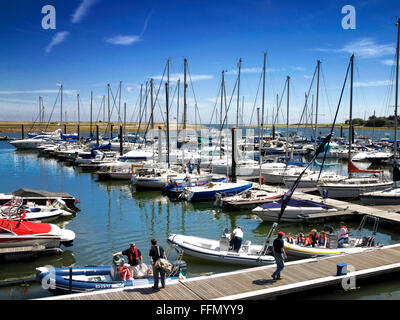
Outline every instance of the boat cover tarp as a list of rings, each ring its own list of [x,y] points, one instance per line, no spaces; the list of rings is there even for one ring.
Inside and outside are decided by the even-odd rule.
[[[52,228],[50,224],[46,223],[36,223],[32,222],[24,221],[20,223],[20,221],[10,220],[4,219],[0,219],[0,228],[3,228],[7,230],[13,230],[11,231],[18,235],[40,234],[44,233],[48,233],[50,232]]]
[[[306,200],[302,200],[294,199],[291,198],[288,203],[287,205],[289,206],[296,207],[305,207],[312,208],[316,207],[325,208],[329,208],[329,207],[323,204],[310,201]],[[280,201],[273,202],[269,202],[262,205],[261,204],[261,208],[265,209],[280,208],[281,208],[282,203],[283,199],[278,200]]]
[[[25,197],[40,197],[47,198],[51,197],[60,198],[73,198],[72,194],[60,192],[49,192],[45,190],[38,190],[25,188],[21,188],[13,192],[14,197],[15,196],[24,198]]]

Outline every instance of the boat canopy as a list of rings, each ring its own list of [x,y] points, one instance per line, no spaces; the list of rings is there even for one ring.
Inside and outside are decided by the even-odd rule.
[[[72,194],[60,192],[51,192],[44,190],[37,190],[25,188],[20,188],[12,193],[14,197],[15,196],[24,198],[25,197],[37,197],[50,198],[48,197],[55,198],[73,198]]]
[[[324,208],[328,209],[329,207],[324,204],[306,200],[302,200],[294,199],[291,198],[288,203],[288,206],[297,207],[307,207],[311,208],[316,207]],[[266,203],[260,206],[262,207],[260,208],[267,209],[281,208],[281,207],[283,199],[278,200],[280,201]]]

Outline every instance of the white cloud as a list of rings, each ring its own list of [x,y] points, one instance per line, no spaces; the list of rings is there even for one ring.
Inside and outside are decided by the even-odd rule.
[[[40,89],[38,90],[14,90],[4,91],[0,91],[0,95],[6,95],[25,94],[50,94],[57,93],[59,92],[58,88],[57,90],[51,89]],[[79,92],[76,90],[63,90],[63,94],[71,95],[75,95]]]
[[[306,69],[304,67],[298,66],[297,67],[293,67],[294,70],[299,71],[303,71]]]
[[[89,10],[92,6],[98,2],[98,0],[83,0],[75,11],[72,16],[72,23],[79,23],[87,14]]]
[[[140,36],[134,35],[118,35],[116,36],[115,36],[106,40],[106,42],[117,45],[130,45],[137,42],[141,41],[141,40]]]
[[[394,47],[390,44],[377,44],[374,39],[368,38],[364,38],[347,44],[341,49],[335,49],[317,48],[316,51],[329,52],[345,52],[350,54],[354,53],[357,57],[362,58],[374,58],[386,56],[394,53],[395,51]]]
[[[395,65],[395,62],[393,60],[387,59],[385,60],[381,60],[380,63],[384,65],[391,66]]]
[[[195,81],[204,80],[208,80],[213,78],[213,76],[211,75],[200,75],[192,74],[189,78],[189,74],[187,77],[187,80],[189,83],[190,79],[194,82]],[[174,82],[180,79],[181,81],[182,82],[184,78],[184,74],[182,73],[172,73],[174,74],[170,74],[170,81],[174,81]],[[156,80],[160,80],[162,79],[162,75],[157,75],[152,77],[150,77]],[[166,75],[165,77],[164,75],[164,81],[168,80],[167,79]]]
[[[47,54],[51,52],[51,51],[54,47],[55,46],[63,42],[69,34],[69,32],[65,32],[67,31],[63,32],[57,32],[53,37],[51,41],[48,46],[47,46],[45,50]]]
[[[356,82],[354,83],[354,87],[375,87],[391,85],[393,84],[392,81],[388,80],[378,80],[378,81],[360,82]]]

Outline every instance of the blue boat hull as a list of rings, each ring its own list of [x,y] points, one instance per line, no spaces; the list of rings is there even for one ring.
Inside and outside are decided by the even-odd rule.
[[[253,184],[251,183],[245,185],[233,188],[218,190],[213,191],[213,190],[202,192],[194,192],[193,195],[190,200],[193,201],[204,201],[215,200],[216,198],[216,193],[220,194],[225,197],[232,196],[239,193],[249,189],[251,188]]]

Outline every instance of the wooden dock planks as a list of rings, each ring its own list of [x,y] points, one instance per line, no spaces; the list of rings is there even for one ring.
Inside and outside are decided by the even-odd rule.
[[[171,284],[157,292],[150,288],[137,288],[113,290],[98,292],[53,297],[45,299],[92,300],[201,300],[224,299],[246,299],[269,298],[288,293],[319,287],[328,286],[339,283],[343,277],[336,277],[337,264],[344,263],[355,268],[355,273],[360,273],[360,277],[365,277],[387,272],[400,271],[400,244],[379,248],[374,248],[364,252],[331,257],[306,259],[286,263],[285,267],[282,273],[282,281],[272,281],[271,274],[275,269],[275,265],[251,268],[225,273],[188,279],[175,284]]]

